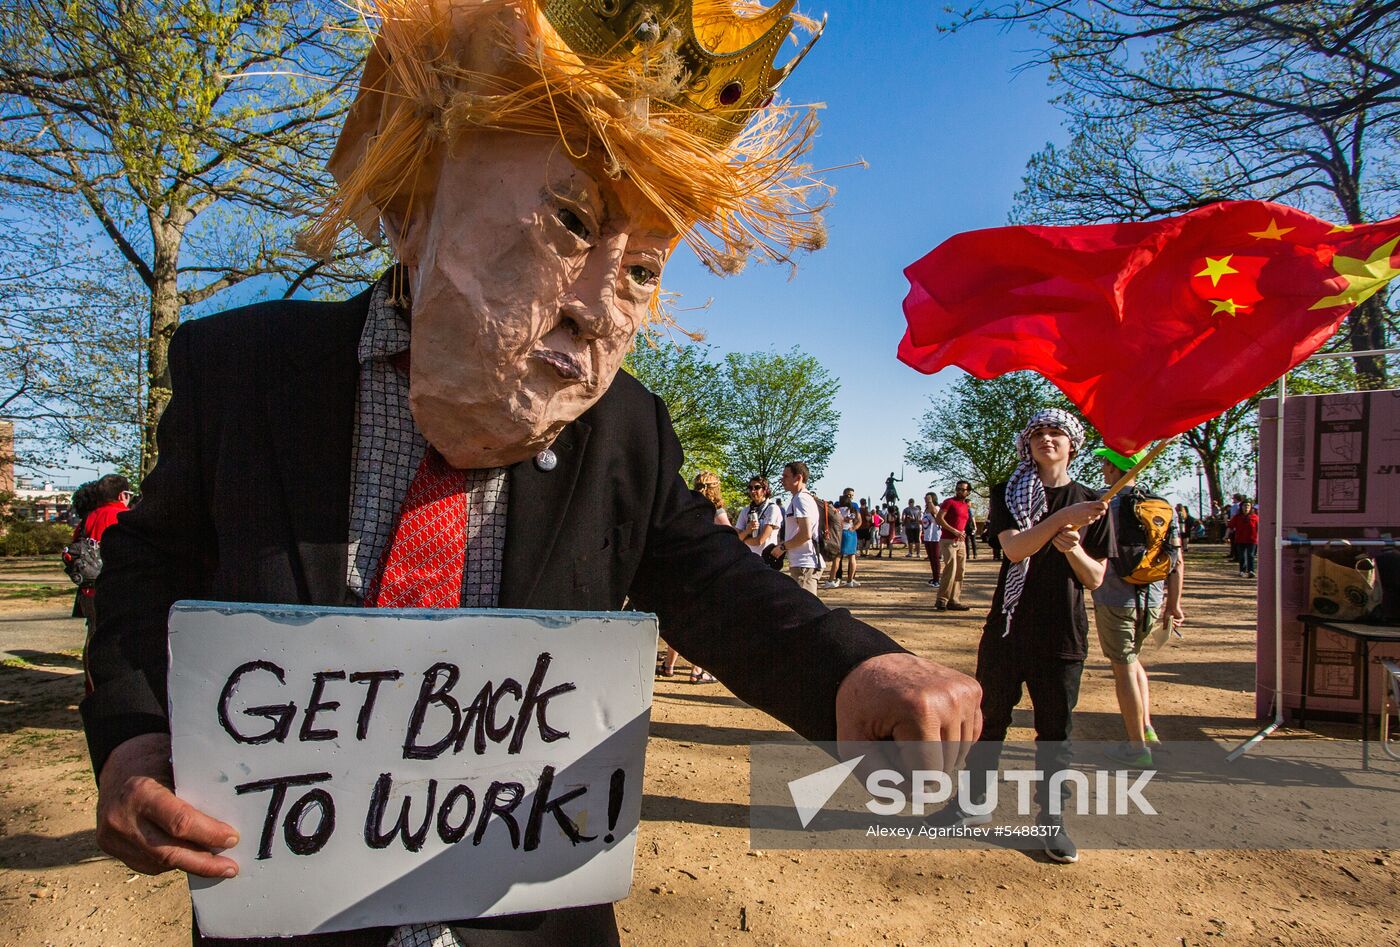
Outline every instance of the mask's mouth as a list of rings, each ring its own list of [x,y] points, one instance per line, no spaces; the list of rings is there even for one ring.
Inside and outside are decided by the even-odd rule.
[[[578,381],[586,382],[588,378],[588,371],[581,361],[576,357],[568,353],[548,348],[539,348],[531,353],[531,358],[549,365],[562,380],[573,382]]]
[[[585,338],[581,333],[579,323],[565,311],[558,324],[541,338],[539,344],[530,354],[530,358],[549,366],[560,380],[569,383],[581,383],[591,390],[596,384],[594,367],[598,354],[595,348],[596,342]]]

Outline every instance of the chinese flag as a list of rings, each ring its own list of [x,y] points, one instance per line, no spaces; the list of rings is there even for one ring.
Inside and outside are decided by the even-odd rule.
[[[1399,273],[1400,218],[1368,225],[1336,226],[1291,208],[1265,201],[1220,202],[1177,217],[1152,222],[1064,227],[1031,226],[998,228],[955,235],[904,271],[912,286],[903,304],[908,328],[899,348],[899,360],[927,374],[954,364],[983,379],[1027,368],[1044,375],[1078,406],[1112,448],[1126,453],[1197,425],[1259,391],[1319,348],[1353,307],[1381,290]]]

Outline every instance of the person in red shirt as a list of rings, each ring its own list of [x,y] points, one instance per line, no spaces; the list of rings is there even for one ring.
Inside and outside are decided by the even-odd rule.
[[[115,523],[118,515],[127,509],[132,495],[129,481],[121,475],[111,474],[102,477],[93,484],[97,504],[74,530],[73,542],[83,538],[90,538],[100,544],[103,534],[109,526]],[[79,586],[77,596],[79,609],[86,621],[86,635],[83,653],[83,660],[86,678],[88,648],[95,629],[96,617],[94,587],[90,585]],[[93,686],[89,678],[87,684],[89,694]]]
[[[971,519],[971,512],[967,501],[971,491],[970,482],[961,479],[956,485],[955,495],[944,500],[935,517],[942,531],[940,540],[941,580],[936,603],[936,610],[966,611],[971,607],[962,603],[960,595],[967,553],[965,538]]]
[[[1239,552],[1240,573],[1241,577],[1256,578],[1255,570],[1258,548],[1259,517],[1253,506],[1252,502],[1246,499],[1241,502],[1240,511],[1230,521],[1228,525]]]

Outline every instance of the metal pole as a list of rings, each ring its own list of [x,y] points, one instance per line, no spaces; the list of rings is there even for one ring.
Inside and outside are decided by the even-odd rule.
[[[1282,611],[1282,583],[1283,523],[1283,474],[1286,396],[1286,372],[1278,381],[1278,404],[1275,425],[1275,456],[1273,544],[1273,589],[1274,659],[1273,720],[1226,756],[1227,761],[1233,762],[1283,724],[1284,720],[1283,702],[1284,680]],[[1305,679],[1301,686],[1308,686]]]
[[[1286,423],[1286,386],[1287,372],[1279,380],[1278,409],[1275,436],[1275,458],[1273,554],[1273,610],[1275,661],[1274,726],[1282,725],[1284,719],[1283,710],[1284,677],[1282,604],[1283,504],[1284,477],[1283,472]],[[1308,686],[1305,680],[1302,687]]]
[[[1307,359],[1309,361],[1321,359],[1346,358],[1351,358],[1376,355],[1387,355],[1400,354],[1400,348],[1389,348],[1355,351],[1344,351],[1314,354]]]

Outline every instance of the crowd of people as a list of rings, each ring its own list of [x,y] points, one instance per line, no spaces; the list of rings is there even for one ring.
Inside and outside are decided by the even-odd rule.
[[[977,557],[976,537],[980,535],[1001,565],[977,654],[977,679],[982,687],[983,732],[970,760],[974,795],[980,804],[987,785],[975,780],[994,770],[1023,689],[1031,698],[1039,768],[1050,773],[1070,766],[1072,719],[1089,646],[1090,606],[1100,651],[1110,664],[1126,738],[1109,755],[1121,765],[1150,769],[1160,742],[1151,717],[1149,680],[1140,657],[1149,640],[1160,642],[1185,621],[1182,598],[1186,544],[1198,525],[1187,510],[1138,487],[1133,473],[1145,453],[1127,456],[1104,447],[1094,450],[1106,488],[1122,484],[1116,496],[1072,479],[1068,468],[1085,442],[1079,419],[1059,409],[1045,409],[1032,416],[1017,441],[1019,464],[1009,481],[990,486],[987,516],[981,519],[972,507],[973,484],[961,479],[945,500],[932,490],[899,506],[892,473],[879,504],[856,498],[854,488],[844,489],[825,515],[839,518],[840,544],[823,556],[823,502],[809,490],[810,471],[802,461],[786,464],[781,479],[788,503],[776,502],[767,479],[756,475],[747,482],[748,501],[733,526],[749,549],[811,591],[858,587],[858,563],[863,558],[894,557],[898,545],[906,558],[928,560],[935,611],[970,611],[962,588],[967,559]],[[1250,499],[1237,496],[1228,523],[1241,575],[1253,576],[1259,524]],[[1059,801],[1053,805],[1042,782],[1036,799],[1048,857],[1059,862],[1075,862],[1079,854],[1063,823]],[[990,813],[965,811],[955,803],[933,817],[942,826],[972,826],[991,821]],[[702,472],[694,488],[716,506],[716,522],[727,522],[714,473]],[[673,651],[660,672],[674,673]]]

